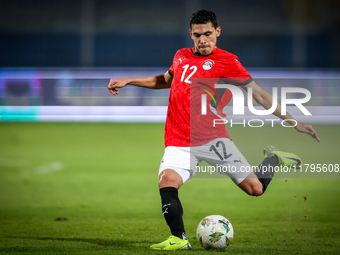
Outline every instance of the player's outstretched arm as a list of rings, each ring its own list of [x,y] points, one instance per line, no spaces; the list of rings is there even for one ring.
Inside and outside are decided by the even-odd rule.
[[[149,77],[127,78],[116,78],[110,79],[108,86],[110,93],[114,95],[118,95],[119,93],[118,89],[123,87],[127,85],[128,84],[151,89],[161,89],[170,88],[171,84],[172,78],[168,72],[164,74]]]
[[[295,129],[300,132],[309,134],[319,142],[321,141],[316,132],[310,124],[303,123],[296,120],[287,112],[286,111],[286,115],[282,115],[281,112],[281,106],[278,102],[276,109],[273,113],[276,116],[282,119],[287,121],[290,125],[295,125],[296,123]],[[266,109],[267,109],[271,108],[273,100],[272,95],[260,87],[253,81],[247,85],[241,87],[248,92],[249,88],[253,89],[252,90],[252,95],[255,101]]]
[[[296,130],[300,132],[309,134],[310,135],[314,138],[319,142],[321,141],[313,127],[309,124],[304,123],[300,122],[297,122],[297,125],[295,127]]]

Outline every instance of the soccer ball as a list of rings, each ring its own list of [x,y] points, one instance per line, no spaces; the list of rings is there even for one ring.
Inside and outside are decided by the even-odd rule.
[[[231,242],[233,238],[234,231],[232,225],[228,219],[220,215],[211,215],[202,219],[198,225],[196,235],[200,244],[201,244],[203,248],[208,249],[226,249]]]

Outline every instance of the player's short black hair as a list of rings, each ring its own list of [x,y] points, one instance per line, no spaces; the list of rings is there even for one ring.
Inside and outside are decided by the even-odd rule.
[[[191,28],[193,24],[206,24],[210,22],[211,22],[214,28],[216,29],[218,26],[217,18],[215,13],[211,11],[203,9],[201,9],[192,14],[191,18],[190,19],[190,28]]]

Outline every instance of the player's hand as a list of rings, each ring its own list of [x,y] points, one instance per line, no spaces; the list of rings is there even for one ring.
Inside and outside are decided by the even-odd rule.
[[[110,79],[110,81],[108,85],[108,88],[111,94],[114,95],[119,95],[119,90],[118,92],[117,88],[121,88],[127,85],[127,83],[128,83],[126,79],[122,78],[123,79]]]
[[[310,124],[302,123],[303,122],[298,122],[298,123],[295,127],[296,130],[300,132],[309,134],[310,135],[314,138],[319,142],[321,141],[316,132]]]

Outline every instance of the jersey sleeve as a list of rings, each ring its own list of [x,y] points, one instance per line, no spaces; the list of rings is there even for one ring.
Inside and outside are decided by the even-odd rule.
[[[228,62],[228,73],[226,73],[225,77],[221,78],[221,80],[225,83],[233,84],[234,85],[239,86],[243,86],[248,84],[253,81],[252,77],[239,61],[238,57],[234,55],[231,56]]]
[[[174,75],[175,66],[178,61],[178,59],[176,62],[176,58],[177,60],[180,53],[180,50],[178,50],[175,55],[174,55],[172,64],[169,69],[168,71],[171,77],[175,76]]]
[[[173,64],[172,64],[168,71],[168,72],[172,78],[174,75],[174,69]]]

